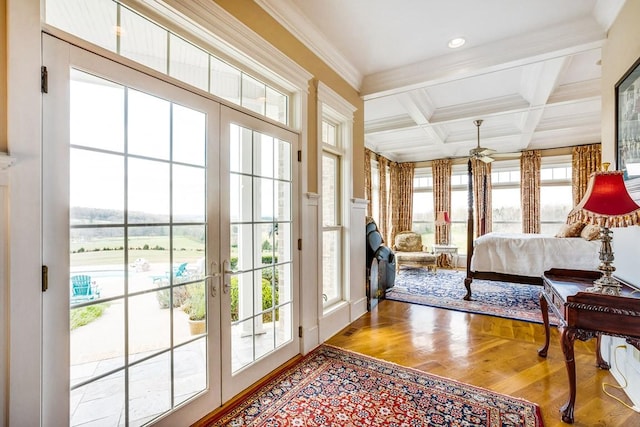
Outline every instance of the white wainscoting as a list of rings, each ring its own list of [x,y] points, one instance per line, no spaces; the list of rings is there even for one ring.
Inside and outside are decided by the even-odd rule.
[[[612,366],[610,371],[620,386],[625,386],[624,391],[636,407],[640,408],[640,352],[629,344],[627,344],[623,338],[606,336],[602,336],[601,343],[601,349],[603,358]],[[613,392],[615,396],[615,389]]]
[[[5,350],[9,348],[7,325],[9,325],[9,319],[7,307],[8,303],[7,299],[8,281],[8,250],[9,244],[8,221],[8,205],[9,201],[8,172],[0,167],[0,348],[6,349],[0,352],[0,385],[3,397],[8,388],[7,379],[7,371],[8,365],[7,356],[8,352]],[[6,404],[7,400],[5,397],[0,400],[0,425],[5,425],[8,416]]]
[[[366,209],[369,202],[365,199],[352,199],[349,235],[350,249],[350,257],[349,261],[350,273],[350,296],[349,300],[351,305],[350,316],[350,322],[352,322],[367,312],[366,286],[365,247],[366,237],[365,233],[366,229]]]
[[[352,199],[349,216],[349,223],[346,228],[345,237],[348,243],[349,257],[344,260],[344,267],[348,274],[347,279],[347,294],[344,301],[323,312],[322,303],[320,295],[320,309],[322,314],[319,323],[319,334],[320,342],[323,342],[347,326],[354,320],[366,313],[365,264],[365,221],[367,201],[363,199]],[[317,256],[322,252],[320,247]]]
[[[627,386],[624,391],[636,407],[640,407],[640,352],[622,339],[614,337],[602,336],[601,349],[603,356],[612,366],[611,373],[622,386],[626,380]],[[636,287],[640,288],[640,267],[638,267],[638,256],[640,252],[637,241],[640,241],[640,226],[612,229],[613,233],[612,246],[615,258],[614,263],[616,269],[615,276]],[[621,349],[617,346],[624,346],[627,348]]]
[[[300,271],[301,278],[300,291],[300,305],[301,309],[300,318],[302,330],[301,347],[301,353],[306,354],[320,344],[319,325],[319,314],[322,306],[321,299],[322,290],[319,282],[320,270],[319,255],[321,251],[319,238],[321,231],[320,226],[319,195],[315,193],[307,193],[302,196],[301,218],[302,228],[301,232],[302,246],[302,253]]]

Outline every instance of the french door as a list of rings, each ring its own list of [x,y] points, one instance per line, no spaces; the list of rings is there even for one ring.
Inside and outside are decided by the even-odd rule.
[[[43,425],[189,425],[298,352],[296,303],[293,207],[296,135],[220,105],[213,100],[187,91],[46,35],[43,39],[43,63],[49,74],[48,92],[43,97],[43,263],[48,269],[48,288],[43,294]]]

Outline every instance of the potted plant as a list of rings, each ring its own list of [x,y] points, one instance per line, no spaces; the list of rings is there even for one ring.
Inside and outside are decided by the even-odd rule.
[[[204,286],[196,284],[188,285],[188,296],[183,306],[183,310],[189,317],[189,323],[191,334],[196,335],[205,333],[206,329],[206,299]]]

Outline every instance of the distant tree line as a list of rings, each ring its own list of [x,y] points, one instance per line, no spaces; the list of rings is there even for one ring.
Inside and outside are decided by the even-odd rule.
[[[75,238],[122,238],[124,234],[123,226],[125,213],[121,210],[80,207],[72,207],[70,213],[71,225],[95,225],[101,227],[81,228],[76,228],[71,232]],[[169,221],[169,216],[139,212],[128,212],[128,219],[129,228],[128,233],[130,237],[153,236],[169,236],[170,227],[166,225]],[[205,242],[205,229],[203,225],[195,225],[191,226],[174,226],[174,236],[188,237],[198,242]],[[164,225],[138,226],[134,224],[162,224]],[[181,218],[173,221],[189,222],[189,219]],[[114,225],[108,227],[104,225]]]

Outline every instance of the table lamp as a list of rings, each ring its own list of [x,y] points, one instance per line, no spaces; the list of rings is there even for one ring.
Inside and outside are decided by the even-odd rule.
[[[610,275],[616,270],[613,265],[614,257],[611,245],[612,238],[610,227],[625,227],[640,224],[640,208],[629,195],[624,183],[622,171],[608,171],[609,163],[603,163],[603,170],[591,174],[586,192],[579,204],[570,213],[566,222],[571,223],[579,221],[600,226],[600,238],[602,242],[599,255],[600,264],[598,268],[603,274],[601,278],[594,281],[594,286],[587,289],[587,291],[613,295],[620,295],[621,283]]]
[[[438,211],[436,216],[435,225],[438,226],[443,226],[450,223],[451,222],[447,211]],[[449,240],[448,231],[447,234],[447,238],[445,244],[447,245],[449,244]]]
[[[451,222],[447,211],[438,211],[437,214],[435,222],[436,225],[443,225],[448,224]]]

